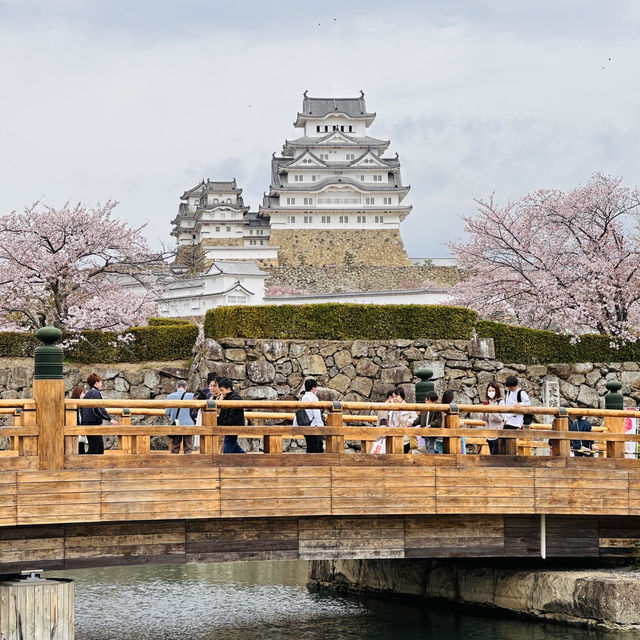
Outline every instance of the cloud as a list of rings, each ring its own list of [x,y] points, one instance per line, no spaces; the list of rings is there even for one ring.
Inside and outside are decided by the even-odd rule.
[[[180,194],[204,178],[225,179],[236,177],[251,208],[256,210],[269,183],[271,154],[300,132],[291,127],[306,88],[312,95],[349,96],[364,88],[368,107],[378,113],[370,134],[391,140],[390,153],[399,153],[414,210],[402,227],[411,256],[446,254],[441,242],[462,233],[458,215],[473,212],[473,199],[496,190],[498,198],[514,198],[541,186],[571,187],[598,169],[625,175],[630,182],[637,181],[638,112],[640,93],[633,79],[640,46],[631,35],[639,18],[633,4],[621,3],[616,11],[591,3],[520,3],[502,2],[402,3],[391,16],[383,2],[329,3],[301,12],[299,3],[284,3],[276,13],[265,3],[214,3],[192,0],[182,3],[64,1],[1,3],[0,80],[5,88],[0,123],[0,212],[21,207],[44,195],[49,202],[120,200],[117,213],[134,224],[148,223],[153,242],[167,241]]]

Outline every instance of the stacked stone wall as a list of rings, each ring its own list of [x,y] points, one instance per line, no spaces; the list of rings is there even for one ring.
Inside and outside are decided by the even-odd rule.
[[[561,402],[570,405],[596,408],[603,407],[607,380],[614,379],[621,381],[626,406],[636,406],[640,400],[640,366],[637,362],[530,365],[502,362],[496,359],[492,339],[458,340],[324,341],[262,340],[235,338],[216,341],[207,339],[197,350],[191,372],[192,386],[212,372],[232,379],[243,397],[254,399],[296,398],[306,377],[313,375],[331,398],[358,401],[381,401],[389,389],[402,385],[409,400],[414,400],[415,371],[425,366],[432,370],[436,391],[441,394],[445,389],[453,389],[457,403],[477,403],[483,399],[487,384],[494,379],[503,384],[509,375],[517,376],[535,405],[542,405],[542,385],[549,381],[558,381]]]
[[[267,268],[271,275],[267,282],[267,286],[290,287],[297,290],[318,293],[325,293],[359,291],[376,291],[410,289],[429,287],[432,283],[439,287],[449,288],[464,278],[464,273],[456,267],[416,266],[324,265],[281,266]]]
[[[285,230],[271,229],[270,244],[279,247],[279,265],[313,265],[320,266],[329,264],[338,265],[409,266],[409,261],[400,234],[398,230],[375,230],[371,229],[357,230],[307,230],[289,229]]]

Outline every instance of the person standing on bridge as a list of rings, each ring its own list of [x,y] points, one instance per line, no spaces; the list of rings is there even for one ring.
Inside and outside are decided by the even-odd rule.
[[[531,406],[531,401],[527,393],[519,385],[518,379],[514,376],[508,376],[505,383],[507,389],[504,400],[505,405],[514,407]],[[519,413],[505,413],[505,421],[504,430],[510,430],[523,429],[524,415]],[[505,439],[502,437],[500,447],[501,454],[505,449]]]
[[[317,395],[318,384],[314,378],[307,378],[304,384],[305,394],[299,399],[303,402],[320,402]],[[323,453],[323,444],[324,436],[318,435],[305,435],[306,447],[307,453]],[[321,427],[325,426],[319,409],[305,409],[310,423],[302,426]],[[294,417],[293,425],[298,426],[296,417]]]
[[[217,426],[230,426],[241,427],[245,425],[244,409],[242,407],[226,408],[221,409],[218,418]],[[233,388],[233,384],[231,380],[227,378],[218,378],[217,383],[220,394],[224,400],[241,400],[240,396]],[[223,443],[223,453],[245,453],[244,449],[238,444],[238,435],[225,435]]]
[[[108,421],[113,425],[117,425],[118,421],[110,416],[106,409],[102,407],[91,408],[87,407],[83,407],[81,411],[81,421],[83,426],[90,425],[101,425],[104,420]],[[93,400],[102,399],[101,392],[103,384],[101,377],[96,373],[91,373],[87,378],[87,384],[90,388],[85,395],[85,400]],[[104,454],[104,440],[102,435],[88,435],[88,454]]]
[[[486,399],[482,404],[489,405],[503,405],[504,401],[502,398],[500,386],[496,381],[491,381],[488,385],[486,391]],[[505,424],[505,418],[504,414],[498,413],[484,413],[482,418],[486,423],[486,429],[503,429]],[[499,442],[497,437],[487,438],[487,443],[489,447],[490,454],[494,455],[499,453]]]
[[[194,422],[191,416],[190,408],[172,408],[164,410],[167,416],[168,414],[171,425],[186,426],[193,426]],[[193,453],[193,435],[178,435],[176,436],[169,436],[170,442],[170,449],[172,454],[179,454],[182,442],[184,455]],[[187,391],[187,382],[184,380],[179,380],[176,384],[176,391],[167,396],[167,400],[190,400],[194,398],[194,394]]]

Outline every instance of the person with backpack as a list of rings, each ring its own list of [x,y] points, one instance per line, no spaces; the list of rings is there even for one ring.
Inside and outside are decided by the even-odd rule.
[[[318,409],[299,409],[295,414],[293,424],[295,426],[311,426],[313,427],[324,426],[321,411]],[[302,402],[318,402],[319,400],[316,394],[318,385],[316,380],[312,378],[308,378],[304,384],[305,392],[301,399]],[[304,435],[306,443],[307,453],[323,453],[323,444],[324,436],[312,435]]]
[[[508,376],[505,383],[507,389],[504,399],[504,404],[508,406],[518,407],[525,406],[531,406],[531,401],[526,391],[519,387],[518,379],[514,376]],[[525,422],[525,415],[518,413],[505,413],[505,424],[503,428],[506,430],[522,429]],[[505,439],[501,439],[500,448],[501,452],[504,451]],[[530,425],[531,420],[530,418],[531,414],[527,414],[527,421]]]
[[[217,426],[226,426],[243,427],[245,424],[244,410],[242,407],[221,409],[218,418]],[[228,378],[218,378],[217,385],[220,395],[226,400],[241,400],[241,396],[234,390],[232,381]],[[225,435],[223,442],[223,453],[238,454],[245,454],[244,450],[238,443],[238,434],[233,435]]]
[[[191,412],[189,408],[174,408],[165,409],[165,414],[169,417],[170,425],[185,426],[190,426],[194,425],[194,421],[191,416]],[[169,436],[170,444],[170,450],[172,454],[179,454],[182,443],[184,455],[193,453],[193,435],[175,435]],[[168,395],[166,399],[173,400],[190,400],[194,398],[194,394],[187,391],[187,382],[184,380],[178,380],[176,384],[176,391]]]

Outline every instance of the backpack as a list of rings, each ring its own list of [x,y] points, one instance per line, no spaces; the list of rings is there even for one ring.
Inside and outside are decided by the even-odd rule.
[[[523,426],[529,427],[533,422],[534,420],[534,415],[530,413],[526,413],[523,417]],[[517,402],[521,404],[521,397],[522,389],[518,389],[517,398]]]
[[[295,413],[295,421],[298,426],[310,426],[311,420],[308,415],[307,410],[300,408]]]

